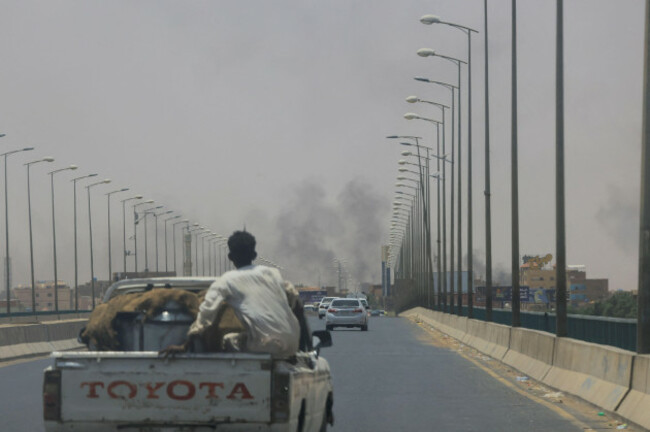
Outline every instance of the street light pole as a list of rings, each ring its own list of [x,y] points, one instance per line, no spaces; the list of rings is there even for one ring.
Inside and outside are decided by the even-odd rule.
[[[486,302],[486,321],[492,321],[492,258],[491,235],[491,199],[490,176],[490,146],[489,123],[489,76],[488,39],[488,0],[484,0],[484,46],[485,56],[484,61],[485,69],[484,73],[485,109],[485,126],[485,193],[485,231],[486,253],[486,290],[485,294]]]
[[[157,206],[153,207],[143,210],[144,226],[144,235],[145,257],[145,273],[150,271],[148,264],[148,238],[147,219],[148,215],[154,213],[153,211],[161,208],[164,206]],[[157,230],[157,223],[156,228]]]
[[[112,260],[111,237],[111,225],[110,221],[111,217],[110,208],[110,199],[111,195],[129,190],[129,188],[124,188],[117,190],[106,193],[107,199],[107,210],[108,232],[108,276],[109,274],[108,280],[112,282]]]
[[[30,169],[31,165],[41,162],[53,162],[54,158],[50,157],[47,157],[23,164],[27,167],[27,187],[29,230],[30,252],[30,271],[31,281],[32,311],[35,316],[37,312],[36,308],[34,264],[33,242],[32,223],[31,198],[30,181]]]
[[[76,181],[87,178],[96,176],[96,173],[91,174],[75,178],[71,180],[73,183],[73,198],[74,232],[74,266],[75,268],[74,273],[75,295],[75,311],[78,311],[78,261],[77,238],[77,198]]]
[[[468,298],[468,317],[473,318],[473,244],[472,203],[472,89],[471,56],[471,38],[472,32],[478,33],[478,31],[466,26],[440,20],[440,18],[434,15],[423,15],[420,20],[423,24],[430,25],[435,23],[448,25],[457,29],[465,33],[468,38],[468,59],[467,63],[468,75],[468,172],[468,196],[467,200],[468,222],[468,258],[467,262],[468,272],[468,286],[467,290]],[[459,191],[459,208],[460,206],[460,189]],[[459,147],[459,163],[460,161],[460,145]],[[460,175],[460,162],[459,164],[459,177]],[[459,238],[459,251],[461,246]],[[460,72],[460,63],[458,63],[459,71]],[[460,232],[460,222],[459,224],[459,234]],[[459,84],[460,82],[460,74],[459,75]]]
[[[137,239],[137,224],[139,223],[139,219],[137,211],[137,207],[141,205],[154,203],[154,200],[149,200],[138,203],[133,205],[134,219],[134,253],[135,257],[134,261],[135,267],[134,267],[136,274],[138,271],[138,262]]]
[[[58,316],[59,311],[58,298],[58,280],[57,261],[56,238],[55,208],[54,181],[54,174],[64,171],[69,170],[76,170],[78,166],[74,165],[70,165],[70,166],[49,172],[51,179],[51,191],[52,213],[53,242],[53,255],[54,277],[54,294],[55,310]]]
[[[158,213],[153,212],[151,213],[155,220],[155,233],[156,265],[156,272],[159,272],[159,260],[158,233],[158,217],[162,215],[173,213],[173,212],[174,211],[170,210],[169,211]],[[165,236],[166,234],[166,228],[165,230]],[[165,243],[166,245],[166,240]]]
[[[459,116],[459,127],[460,125],[460,98],[459,99],[459,110],[458,114],[455,107],[456,91],[457,89],[460,97],[460,69],[459,67],[459,85],[457,86],[450,84],[421,77],[413,78],[417,81],[435,84],[442,86],[451,91],[451,106],[452,116],[451,139],[451,158],[448,162],[451,164],[450,185],[450,239],[449,274],[450,274],[449,281],[449,312],[454,314],[455,298],[455,262],[454,237],[455,231],[454,224],[455,220],[454,216],[455,210],[454,201],[455,195],[454,191],[455,179],[455,171],[454,167],[456,159],[455,155],[456,131],[456,124],[455,120],[457,115]],[[447,185],[446,175],[443,163],[443,175],[444,179],[443,184]],[[457,136],[460,138],[460,129]],[[460,287],[458,292],[461,293]]]
[[[126,202],[133,200],[138,200],[143,198],[142,195],[136,195],[136,196],[129,198],[121,200],[123,211],[123,272],[126,273],[127,271],[127,264],[126,235],[126,213],[125,209],[126,205]]]
[[[177,258],[176,237],[175,230],[176,225],[182,224],[186,224],[189,228],[189,222],[188,218],[183,220],[172,224],[173,250],[173,269],[174,273],[177,273]]]
[[[180,218],[181,216],[182,215],[178,215],[170,217],[164,220],[164,226],[165,246],[165,270],[166,274],[169,271],[168,266],[168,255],[167,226],[168,221]]]
[[[556,281],[556,337],[563,337],[568,335],[567,324],[566,251],[565,204],[564,135],[564,88],[563,65],[563,0],[557,0],[556,51],[556,266],[557,270]]]
[[[85,186],[87,190],[88,206],[89,229],[90,249],[90,262],[91,284],[91,289],[92,305],[93,311],[95,308],[95,286],[94,267],[93,244],[92,226],[91,199],[90,189],[95,186],[102,184],[106,184],[112,181],[109,179],[104,179],[104,180]]]
[[[644,56],[644,63],[643,84],[644,90],[642,110],[642,131],[641,186],[639,249],[639,266],[637,328],[637,353],[642,354],[650,354],[650,348],[650,0],[646,0],[645,11]]]
[[[5,197],[5,238],[6,244],[5,267],[7,306],[7,314],[11,317],[11,311],[10,294],[11,290],[10,271],[9,237],[9,228],[8,205],[8,185],[7,162],[8,156],[15,153],[34,150],[33,146],[7,152],[0,155],[4,157],[4,175]]]
[[[521,327],[520,314],[520,292],[519,269],[519,220],[518,197],[518,135],[517,112],[517,69],[516,16],[516,0],[512,0],[512,31],[511,66],[512,70],[511,75],[511,158],[511,217],[512,221],[511,244],[512,302],[512,320],[511,325],[514,327]]]

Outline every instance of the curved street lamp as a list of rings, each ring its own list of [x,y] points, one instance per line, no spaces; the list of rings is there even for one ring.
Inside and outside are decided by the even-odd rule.
[[[127,271],[127,260],[126,239],[126,213],[125,209],[126,205],[126,202],[134,200],[139,200],[144,197],[141,195],[135,195],[135,196],[121,200],[123,211],[123,271],[125,275]]]
[[[165,270],[166,274],[169,270],[168,269],[168,256],[167,225],[168,221],[180,218],[182,216],[180,215],[177,215],[164,219],[164,227],[165,247]]]
[[[109,183],[112,181],[109,179],[104,179],[104,180],[90,184],[85,186],[87,190],[88,206],[89,227],[90,259],[91,285],[92,307],[94,311],[95,305],[95,286],[94,267],[93,244],[92,223],[91,202],[91,198],[90,189],[96,186]]]
[[[53,162],[55,158],[49,157],[44,157],[44,158],[23,164],[27,167],[27,184],[28,208],[29,230],[30,252],[30,273],[31,279],[32,311],[35,316],[37,312],[35,296],[35,286],[34,263],[33,243],[32,224],[31,199],[30,182],[30,169],[31,165],[42,162]]]
[[[189,219],[183,219],[183,220],[172,224],[172,229],[173,245],[172,243],[173,251],[173,269],[174,273],[177,273],[177,257],[176,250],[177,252],[176,243],[176,235],[175,233],[176,225],[182,224],[186,224],[189,228]]]
[[[428,14],[421,17],[420,21],[425,25],[438,24],[448,25],[457,29],[467,34],[468,52],[468,58],[467,62],[468,70],[468,171],[468,218],[467,222],[468,226],[468,253],[467,266],[469,275],[468,282],[468,317],[473,317],[473,252],[472,219],[472,114],[472,93],[471,64],[471,40],[472,32],[478,33],[476,30],[466,26],[441,20],[439,16]],[[462,258],[461,254],[460,223],[461,216],[459,211],[458,220],[459,218],[458,261],[459,269],[461,268]],[[461,272],[458,273],[458,281],[459,293],[462,292],[462,283]],[[462,312],[462,305],[460,302],[463,296],[459,294],[458,314]],[[448,58],[446,59],[457,62],[460,76],[460,60]],[[426,56],[429,55],[438,55],[434,53],[430,54],[418,51],[418,55]],[[460,208],[460,165],[459,163],[459,210]],[[459,146],[459,161],[461,155]]]
[[[5,239],[6,245],[5,266],[5,270],[7,305],[7,314],[11,315],[11,308],[10,295],[11,291],[10,270],[9,237],[8,195],[8,183],[7,157],[13,154],[26,151],[30,151],[34,149],[33,147],[28,147],[11,151],[0,154],[0,156],[4,156],[5,203]]]
[[[105,194],[107,197],[107,210],[108,232],[108,276],[109,274],[108,280],[112,281],[112,259],[111,238],[111,227],[110,218],[111,214],[110,209],[110,199],[111,195],[118,193],[124,192],[129,190],[129,188],[124,188],[112,191]]]
[[[73,182],[73,209],[74,241],[74,263],[75,303],[75,311],[78,311],[78,259],[77,226],[77,197],[76,182],[80,180],[97,176],[98,175],[94,173],[78,177],[72,179],[71,182]]]
[[[134,262],[134,267],[136,274],[138,271],[138,261],[137,238],[137,225],[139,222],[139,218],[136,209],[141,205],[154,203],[155,201],[151,199],[145,201],[137,203],[132,206],[134,214],[133,218],[134,220],[134,256],[135,254]]]
[[[58,297],[58,282],[57,261],[56,238],[55,210],[54,182],[54,174],[65,171],[70,170],[76,170],[78,166],[74,165],[70,165],[70,166],[52,171],[47,173],[51,178],[51,190],[52,212],[53,243],[53,254],[54,276],[54,294],[55,310],[58,316],[59,312]]]

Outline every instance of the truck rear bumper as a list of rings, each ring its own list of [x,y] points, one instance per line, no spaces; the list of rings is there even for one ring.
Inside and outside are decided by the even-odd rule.
[[[63,423],[45,421],[45,432],[79,432],[83,431],[102,432],[240,432],[244,431],[275,432],[295,430],[297,425],[291,425],[290,423],[276,424],[246,423],[224,423],[212,425],[142,425],[132,426],[127,424],[109,423],[85,422]]]

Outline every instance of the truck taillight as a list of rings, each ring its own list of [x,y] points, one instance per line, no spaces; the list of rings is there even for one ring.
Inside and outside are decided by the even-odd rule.
[[[61,419],[61,370],[46,370],[45,373],[43,387],[43,416],[44,420],[53,420],[57,421]]]
[[[355,309],[354,312],[357,313],[363,312],[363,309],[359,308],[360,309]]]
[[[290,389],[290,375],[287,373],[276,373],[273,374],[272,395],[272,418],[273,422],[286,422],[289,420],[290,410],[290,402],[291,398]]]

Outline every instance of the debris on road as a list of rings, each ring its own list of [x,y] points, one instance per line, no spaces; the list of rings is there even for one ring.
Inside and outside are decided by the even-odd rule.
[[[562,392],[550,392],[552,393],[547,393],[543,395],[544,398],[557,399],[561,398],[564,396]]]

